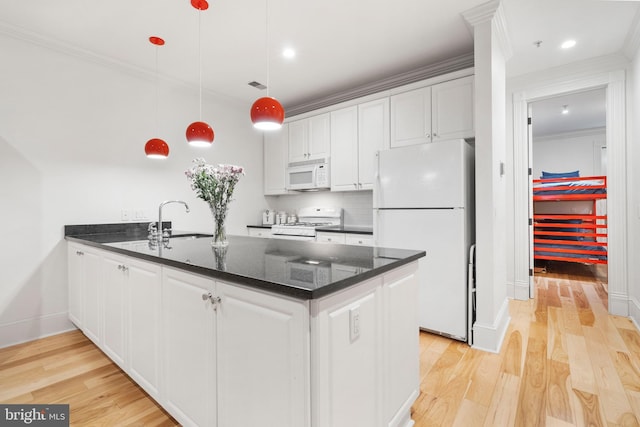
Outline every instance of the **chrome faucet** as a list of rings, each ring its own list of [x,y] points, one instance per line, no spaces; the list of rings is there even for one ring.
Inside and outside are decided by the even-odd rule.
[[[187,213],[189,213],[190,212],[189,207],[186,202],[178,200],[169,200],[162,202],[159,206],[158,212],[158,216],[157,235],[159,239],[161,239],[163,235],[162,224],[162,210],[163,206],[164,206],[171,203],[179,203],[184,205]]]

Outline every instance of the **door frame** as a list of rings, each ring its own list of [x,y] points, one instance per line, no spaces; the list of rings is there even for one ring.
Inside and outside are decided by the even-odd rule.
[[[607,177],[608,255],[609,313],[618,315],[628,316],[626,209],[626,81],[624,69],[571,78],[561,78],[524,90],[513,92],[514,180],[514,295],[516,299],[527,300],[532,291],[533,277],[530,272],[533,267],[530,263],[529,234],[529,177],[528,173],[530,152],[527,121],[529,103],[562,94],[600,88],[606,88],[606,138],[608,157]]]

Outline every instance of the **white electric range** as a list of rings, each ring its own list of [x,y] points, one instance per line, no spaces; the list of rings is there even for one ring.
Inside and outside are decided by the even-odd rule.
[[[298,222],[292,223],[273,225],[271,229],[272,233],[272,238],[313,241],[316,235],[316,228],[320,227],[339,226],[343,226],[343,212],[342,208],[325,207],[307,207],[299,210],[298,215]]]

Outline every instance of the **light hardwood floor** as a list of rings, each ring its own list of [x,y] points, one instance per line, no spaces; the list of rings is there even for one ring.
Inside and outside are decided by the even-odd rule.
[[[587,277],[580,270],[568,274],[548,274],[536,276],[537,294],[535,301],[510,301],[511,322],[500,353],[494,354],[471,349],[467,345],[425,333],[420,334],[421,368],[421,393],[413,408],[413,417],[417,427],[436,426],[639,426],[640,414],[640,335],[629,319],[608,315],[606,308],[606,286],[600,280]],[[0,403],[70,403],[72,425],[149,425],[162,426],[176,425],[175,421],[79,332],[75,331],[0,350]]]

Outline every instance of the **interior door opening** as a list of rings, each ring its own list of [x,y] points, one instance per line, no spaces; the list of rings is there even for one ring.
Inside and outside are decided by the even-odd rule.
[[[530,229],[529,233],[530,251],[530,266],[533,276],[529,295],[534,298],[537,287],[548,293],[550,280],[569,280],[593,283],[598,294],[605,298],[608,291],[607,210],[606,87],[559,95],[529,103],[529,164],[530,170],[529,197]]]

